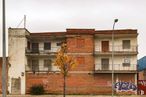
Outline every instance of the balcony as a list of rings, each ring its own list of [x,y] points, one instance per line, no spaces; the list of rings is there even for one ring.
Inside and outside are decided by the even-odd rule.
[[[42,65],[33,65],[29,66],[31,65],[26,65],[26,70],[25,68],[26,72],[53,72],[58,71],[60,70],[56,67],[58,66],[51,66],[45,67]]]
[[[36,48],[30,49],[26,48],[25,51],[26,55],[29,56],[52,56],[56,55],[57,52],[59,48],[57,47],[51,47],[51,49],[49,50],[44,50],[44,48]]]
[[[137,69],[137,65],[135,64],[128,64],[122,63],[124,64],[115,64],[113,65],[114,67],[113,66],[114,73],[136,73]],[[112,73],[112,68],[112,64],[104,64],[106,65],[99,64],[95,64],[95,73]]]
[[[115,45],[114,48],[114,54],[117,55],[121,55],[134,54],[138,54],[138,50],[136,45],[133,45],[129,47],[131,48],[123,49],[123,46],[121,45]],[[96,45],[95,46],[95,55],[111,55],[112,53],[112,45],[107,46],[106,48],[99,45],[100,46]]]

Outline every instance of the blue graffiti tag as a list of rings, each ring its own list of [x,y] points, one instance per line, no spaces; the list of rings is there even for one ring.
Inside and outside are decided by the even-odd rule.
[[[117,82],[115,85],[115,89],[119,90],[120,91],[136,91],[137,89],[136,85],[134,83],[126,82]]]

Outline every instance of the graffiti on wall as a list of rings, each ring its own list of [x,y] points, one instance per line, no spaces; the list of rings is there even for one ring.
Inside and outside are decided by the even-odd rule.
[[[137,91],[137,87],[134,83],[130,82],[117,82],[115,85],[115,89],[118,91],[123,92],[121,91],[125,91],[128,92],[126,91],[136,92]]]
[[[146,95],[146,80],[138,80],[138,94],[141,95]]]

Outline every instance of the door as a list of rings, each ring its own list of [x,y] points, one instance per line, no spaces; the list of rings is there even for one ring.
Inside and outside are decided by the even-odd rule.
[[[12,78],[11,87],[12,94],[20,94],[21,90],[20,92],[21,89],[20,88],[20,78]]]
[[[109,50],[109,41],[102,41],[102,52],[108,52]]]
[[[105,58],[101,59],[102,70],[109,70],[109,59],[108,58]]]

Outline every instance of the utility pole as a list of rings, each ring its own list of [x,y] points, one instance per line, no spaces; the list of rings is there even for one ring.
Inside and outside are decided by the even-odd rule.
[[[1,38],[3,39],[2,44],[2,97],[6,97],[6,96],[7,90],[6,92],[7,88],[6,81],[7,83],[6,76],[7,78],[6,71],[6,23],[5,19],[6,21],[5,16],[6,18],[5,13],[5,0],[3,0],[2,3],[2,21],[3,19],[2,28],[3,29],[2,32],[3,36],[2,34],[3,37]]]
[[[115,19],[114,22],[112,32],[112,97],[114,96],[114,33],[115,23],[119,22],[118,21],[118,19]]]

